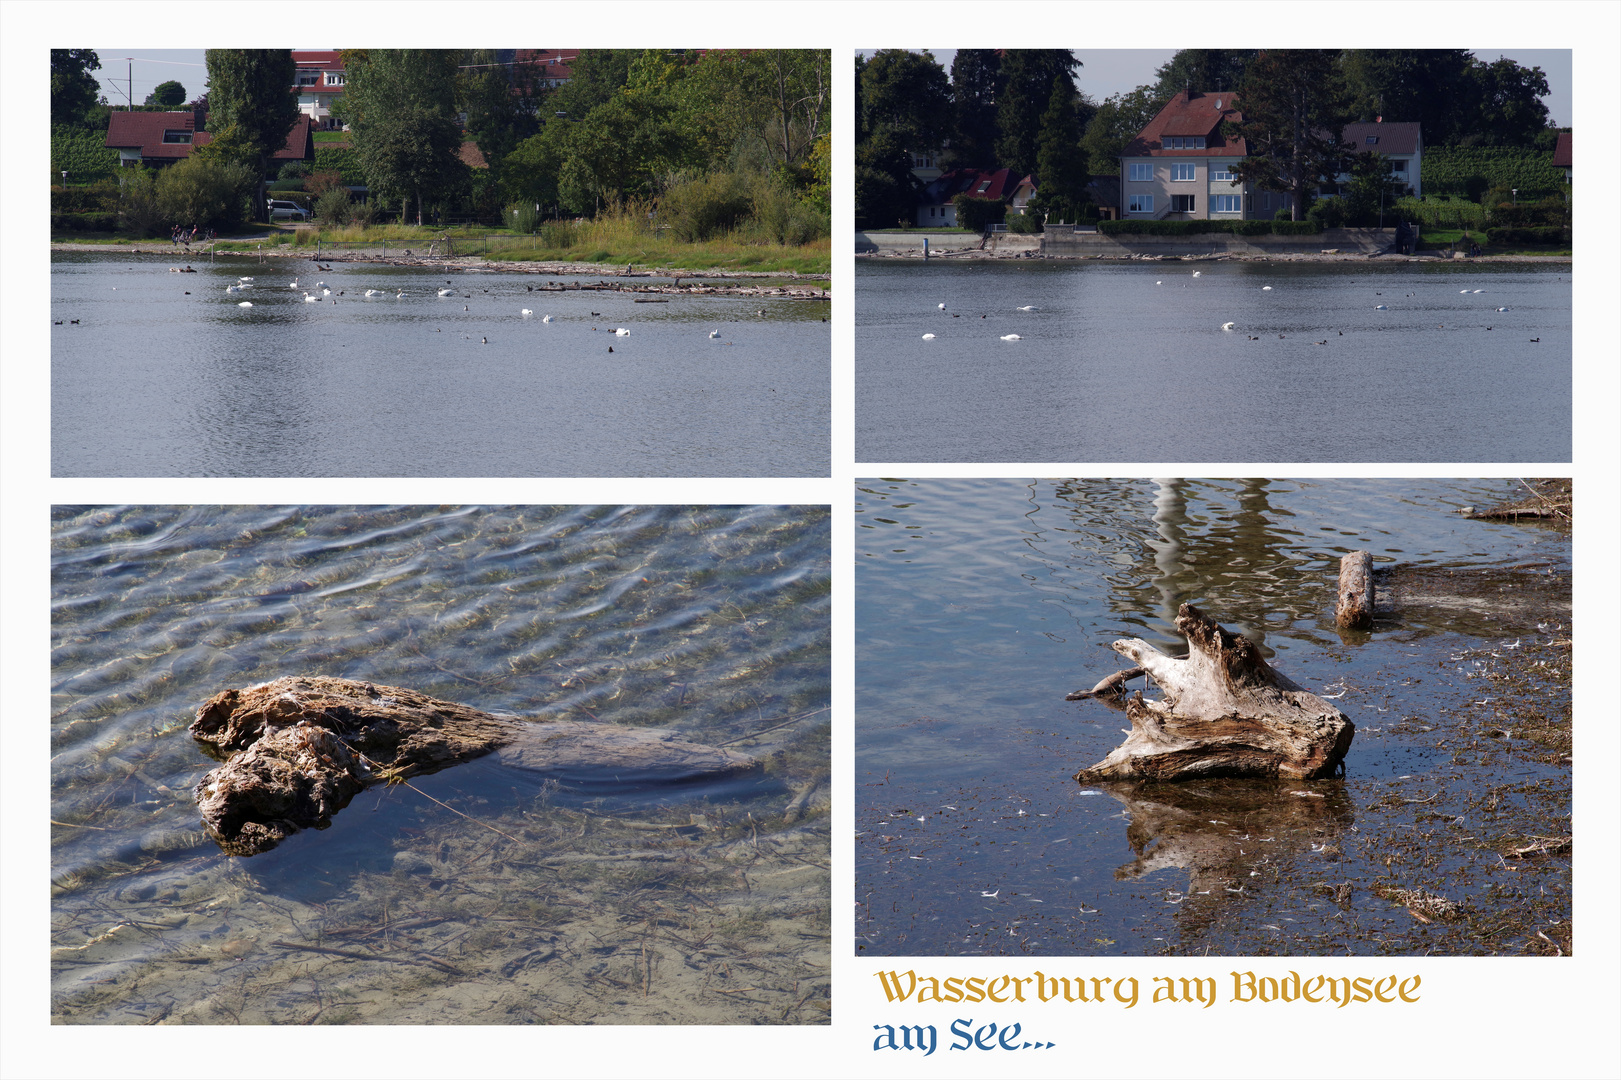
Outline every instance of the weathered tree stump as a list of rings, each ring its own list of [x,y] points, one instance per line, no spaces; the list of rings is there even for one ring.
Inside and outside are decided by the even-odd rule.
[[[1375,603],[1375,593],[1371,554],[1364,550],[1349,552],[1341,558],[1340,565],[1336,614],[1336,625],[1343,629],[1368,630],[1372,628]]]
[[[303,828],[328,828],[332,817],[368,786],[429,773],[497,751],[510,764],[578,783],[602,779],[623,787],[749,769],[754,760],[733,751],[691,743],[666,732],[584,722],[532,722],[435,699],[409,689],[314,676],[282,678],[256,687],[223,691],[202,705],[189,731],[206,753],[226,763],[201,778],[195,793],[206,831],[228,855],[252,855],[266,851]]]
[[[1321,778],[1338,771],[1354,735],[1354,724],[1339,710],[1269,667],[1253,642],[1228,632],[1191,605],[1183,604],[1175,625],[1189,639],[1189,657],[1175,660],[1140,639],[1115,641],[1111,646],[1148,674],[1165,694],[1163,700],[1146,702],[1140,692],[1127,701],[1126,714],[1133,726],[1125,742],[1097,764],[1076,774],[1077,781],[1092,783],[1113,780],[1170,780],[1215,776]]]

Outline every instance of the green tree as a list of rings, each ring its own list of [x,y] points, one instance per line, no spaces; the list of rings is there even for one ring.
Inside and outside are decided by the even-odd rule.
[[[1385,216],[1394,217],[1396,203],[1406,189],[1406,185],[1394,177],[1389,159],[1379,152],[1361,152],[1354,155],[1348,182],[1343,185],[1347,224],[1356,227],[1382,227]]]
[[[567,82],[553,90],[543,107],[547,116],[562,111],[570,120],[581,120],[596,108],[608,102],[628,80],[631,66],[641,55],[641,50],[585,49],[571,62],[571,77]]]
[[[1155,94],[1165,102],[1185,89],[1201,92],[1232,91],[1240,85],[1247,65],[1257,54],[1257,50],[1185,49],[1176,52],[1170,61],[1160,67],[1156,73]]]
[[[174,110],[186,101],[186,92],[184,86],[177,81],[170,80],[157,85],[144,102],[146,106],[155,106],[165,109]]]
[[[891,228],[897,225],[910,225],[923,187],[911,171],[911,152],[899,132],[881,131],[858,146],[856,150],[855,189],[855,215],[857,228]]]
[[[490,181],[498,186],[504,160],[525,139],[539,131],[535,118],[523,108],[507,68],[497,63],[494,50],[469,50],[465,58],[466,65],[461,74],[459,95],[465,111],[467,136],[479,147],[490,167]]]
[[[1094,174],[1119,174],[1120,158],[1125,148],[1164,107],[1168,99],[1160,97],[1153,86],[1143,85],[1129,92],[1111,95],[1098,106],[1095,114],[1086,126],[1082,144],[1089,157],[1089,171]]]
[[[1238,99],[1244,119],[1241,133],[1248,142],[1249,155],[1234,166],[1234,173],[1251,187],[1291,194],[1291,221],[1304,221],[1311,192],[1320,185],[1333,183],[1346,156],[1339,142],[1347,111],[1343,87],[1338,76],[1335,53],[1321,50],[1265,50],[1249,65]]]
[[[1380,118],[1393,122],[1420,122],[1425,144],[1438,146],[1454,142],[1473,126],[1475,109],[1466,106],[1474,94],[1469,82],[1473,56],[1465,50],[1359,49],[1343,52],[1340,65],[1349,97],[1348,114],[1353,121],[1370,122]]]
[[[559,204],[558,179],[563,163],[568,158],[570,127],[566,122],[554,121],[545,124],[539,133],[521,142],[503,161],[500,188],[504,202],[523,203],[550,209]]]
[[[999,51],[991,49],[961,49],[956,51],[951,70],[951,93],[954,130],[947,156],[952,167],[988,168],[995,163],[995,146],[998,135],[997,118],[997,100],[1003,81]]]
[[[1529,146],[1548,125],[1548,110],[1540,99],[1551,92],[1546,77],[1539,67],[1523,68],[1508,58],[1500,58],[1489,64],[1476,60],[1470,72],[1477,109],[1474,124],[1474,141],[1484,145],[1507,146]]]
[[[264,183],[271,157],[285,147],[290,131],[300,116],[295,95],[289,91],[296,79],[296,66],[288,49],[210,49],[205,52],[209,81],[209,129],[213,141],[193,152],[207,158],[239,162],[250,167],[256,179],[254,218],[265,211]]]
[[[886,132],[911,152],[938,150],[951,132],[950,92],[947,77],[931,53],[914,53],[900,49],[884,49],[870,57],[861,69],[861,96],[865,125],[870,138]]]
[[[1074,222],[1079,220],[1085,206],[1090,200],[1086,190],[1090,180],[1087,151],[1081,146],[1082,130],[1073,88],[1067,77],[1061,75],[1054,78],[1047,111],[1043,115],[1039,139],[1038,162],[1038,207],[1058,215],[1057,220]]]
[[[99,84],[91,72],[100,69],[101,65],[96,53],[89,49],[51,49],[51,121],[53,125],[80,125],[85,123],[98,98]]]
[[[1060,79],[1070,95],[1076,94],[1072,79],[1073,74],[1081,65],[1070,50],[1055,50],[1006,50],[1002,58],[1001,71],[1004,82],[998,101],[997,118],[999,133],[995,146],[997,162],[1021,175],[1036,172],[1041,122]]]
[[[379,198],[400,201],[402,222],[410,219],[414,202],[416,224],[422,224],[427,201],[445,204],[466,192],[469,183],[468,168],[458,157],[463,137],[457,119],[456,87],[461,53],[451,50],[370,50],[363,54],[345,54],[346,76],[343,113],[350,126],[352,144],[366,174],[368,185]]]

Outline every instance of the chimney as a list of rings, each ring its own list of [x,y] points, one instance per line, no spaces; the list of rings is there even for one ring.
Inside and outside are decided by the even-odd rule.
[[[205,108],[200,104],[193,104],[193,112],[194,132],[199,132],[204,130],[206,125],[207,113]]]

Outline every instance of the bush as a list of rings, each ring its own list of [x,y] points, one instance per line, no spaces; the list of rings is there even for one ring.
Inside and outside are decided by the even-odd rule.
[[[1033,212],[1007,214],[1006,222],[1009,233],[1018,234],[1034,234],[1043,231],[1043,223],[1039,216]]]
[[[120,188],[119,228],[140,237],[156,237],[166,230],[164,223],[168,217],[159,200],[155,180],[151,172],[142,169],[127,171],[119,176]]]
[[[516,232],[522,234],[534,233],[539,225],[539,213],[534,203],[520,203],[507,208],[504,217],[505,223]]]
[[[804,198],[777,178],[756,178],[751,198],[751,213],[753,229],[769,241],[784,245],[800,246],[811,242],[828,233],[829,219],[813,202]]]
[[[315,202],[315,216],[322,224],[330,226],[339,226],[347,224],[350,220],[352,200],[346,187],[334,186],[326,190]]]
[[[752,214],[771,217],[779,228],[788,217],[786,207],[778,205],[777,186],[768,184],[756,199],[747,176],[734,172],[718,172],[694,179],[679,181],[668,188],[659,201],[660,214],[676,239],[685,242],[702,241],[731,230]]]
[[[999,200],[984,199],[976,198],[966,193],[962,193],[953,198],[958,226],[977,233],[983,233],[989,225],[1003,223],[1007,207]]]
[[[334,148],[327,148],[317,145],[315,153],[315,171],[337,171],[346,185],[358,186],[367,184],[366,175],[354,150],[350,147]]]
[[[1331,228],[1339,228],[1345,223],[1347,210],[1345,200],[1338,197],[1316,199],[1308,209],[1307,220],[1315,226],[1314,232],[1321,232]]]
[[[308,162],[300,160],[286,162],[280,169],[278,173],[278,179],[283,181],[290,180],[300,180],[306,177],[311,173],[313,166]]]
[[[1305,221],[1295,222],[1284,220],[1279,220],[1272,222],[1272,234],[1282,236],[1291,236],[1314,235],[1320,231],[1316,224],[1309,219]]]
[[[191,156],[161,170],[156,178],[155,187],[161,210],[172,223],[205,227],[229,227],[243,220],[246,207],[253,197],[254,181],[253,171],[245,165],[225,163],[216,159]]]
[[[304,189],[318,198],[332,189],[345,186],[341,175],[337,170],[316,171],[306,178],[304,185]]]

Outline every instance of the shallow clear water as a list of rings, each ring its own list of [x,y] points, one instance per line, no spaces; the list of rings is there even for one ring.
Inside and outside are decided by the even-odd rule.
[[[59,507],[53,516],[52,894],[53,1017],[60,1022],[475,1022],[821,1022],[826,1021],[829,521],[825,507],[407,508]],[[493,712],[660,728],[757,756],[766,767],[726,780],[603,793],[565,789],[490,757],[357,797],[325,831],[304,831],[256,858],[225,859],[200,831],[191,791],[213,765],[186,733],[196,706],[217,692],[291,674],[322,674],[403,686]],[[721,994],[742,951],[762,994]],[[309,948],[366,953],[364,961]]]
[[[1264,461],[1561,462],[1571,460],[1572,308],[1570,266],[1396,264],[1371,266],[1269,263],[955,263],[858,261],[856,269],[856,458],[861,461],[1043,462]]]
[[[1475,950],[1473,942],[1422,937],[1375,891],[1385,885],[1438,889],[1487,911],[1513,903],[1486,881],[1499,857],[1466,842],[1509,833],[1545,811],[1568,816],[1569,764],[1550,763],[1539,744],[1478,735],[1483,722],[1517,731],[1532,720],[1493,720],[1502,701],[1569,716],[1569,532],[1461,519],[1457,507],[1489,505],[1515,493],[1514,481],[1376,480],[920,480],[859,480],[856,498],[856,817],[857,951],[877,956],[1025,952],[1044,955]],[[1228,628],[1259,642],[1272,664],[1310,691],[1329,697],[1358,725],[1343,781],[1280,785],[1214,781],[1137,789],[1074,783],[1073,773],[1096,763],[1122,741],[1127,718],[1104,702],[1064,700],[1127,665],[1108,644],[1137,636],[1172,654],[1186,649],[1173,624],[1180,603],[1193,603]],[[1414,589],[1371,635],[1338,633],[1333,623],[1339,556],[1369,549],[1377,566],[1433,575],[1442,583]],[[1433,842],[1437,866],[1389,869],[1383,844],[1420,826],[1381,815],[1417,809],[1461,824]],[[1535,659],[1529,696],[1487,682],[1486,672],[1506,650]],[[1496,786],[1527,818],[1481,820],[1458,801]],[[1352,921],[1315,886],[1349,880]],[[1504,574],[1490,603],[1452,581]],[[1550,897],[1568,885],[1568,865],[1543,882]]]
[[[632,293],[532,293],[524,287],[543,279],[527,274],[341,264],[321,273],[307,260],[230,258],[195,262],[196,274],[170,274],[177,258],[54,252],[52,263],[52,348],[52,472],[69,476],[826,476],[829,466],[829,304],[730,297],[669,297],[669,304],[635,304]],[[333,293],[322,303],[303,302],[319,281]],[[257,279],[246,293],[225,293],[242,275]]]

